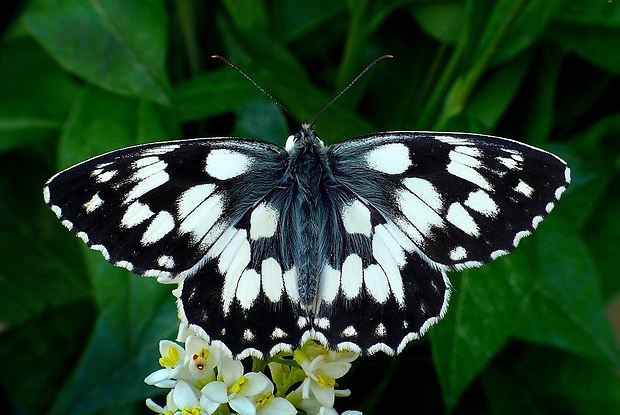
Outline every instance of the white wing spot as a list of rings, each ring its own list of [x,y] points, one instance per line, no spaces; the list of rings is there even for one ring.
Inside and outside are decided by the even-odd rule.
[[[175,150],[176,149],[180,147],[180,145],[172,144],[168,145],[157,146],[143,150],[141,154],[144,156],[157,155],[165,154]]]
[[[92,212],[98,208],[103,204],[103,200],[100,198],[98,193],[96,193],[89,201],[83,204],[83,208],[85,209],[87,213],[91,213]]]
[[[340,285],[340,271],[334,269],[330,265],[326,264],[321,272],[321,276],[319,282],[319,297],[321,300],[331,304],[335,299],[338,293]]]
[[[465,248],[461,246],[458,246],[453,249],[449,252],[449,256],[451,260],[456,261],[458,261],[462,260],[467,257],[467,252]]]
[[[498,157],[497,160],[510,170],[518,170],[520,167],[519,163],[512,157]]]
[[[482,164],[479,160],[471,156],[462,154],[453,150],[449,154],[451,161],[448,165],[447,170],[453,175],[468,181],[486,190],[490,190],[493,188],[488,181],[475,168]]]
[[[355,328],[352,326],[348,326],[342,331],[342,335],[345,337],[353,337],[357,336],[357,332]]]
[[[390,291],[390,286],[385,273],[381,267],[377,264],[370,264],[364,271],[364,284],[367,291],[377,303],[382,304],[386,302],[389,297]]]
[[[405,178],[403,181],[403,185],[422,201],[428,205],[432,210],[438,211],[442,209],[443,205],[443,201],[441,195],[430,181],[419,178]]]
[[[564,186],[562,186],[557,189],[556,189],[555,193],[555,197],[558,201],[559,200],[561,196],[564,192],[566,189],[566,187]]]
[[[446,215],[446,219],[455,226],[463,231],[468,234],[474,236],[479,236],[480,232],[478,227],[476,223],[469,213],[468,213],[461,203],[456,202],[451,204]]]
[[[178,229],[179,233],[188,233],[192,235],[192,242],[197,243],[203,240],[209,231],[215,224],[222,214],[224,209],[223,205],[222,196],[218,194],[214,194],[203,201],[190,212],[187,216],[183,218]],[[185,208],[184,212],[189,212]]]
[[[475,211],[484,215],[490,217],[497,215],[498,211],[498,207],[488,193],[480,189],[469,194],[467,199],[464,203],[464,205]]]
[[[324,317],[320,318],[316,318],[314,321],[314,324],[319,328],[324,330],[329,329],[330,325],[330,320]]]
[[[185,218],[191,214],[195,209],[209,197],[212,195],[215,188],[215,184],[203,184],[194,186],[183,192],[177,201],[177,209],[180,218]]]
[[[174,219],[170,213],[165,211],[160,211],[151,222],[147,228],[141,239],[142,245],[148,245],[156,242],[160,240],[173,230],[175,225]]]
[[[254,269],[246,269],[240,276],[236,292],[236,296],[242,308],[249,309],[257,298],[260,292],[261,279],[259,274]]]
[[[515,187],[515,191],[516,191],[530,198],[531,198],[532,195],[534,191],[534,189],[522,180],[519,180],[519,184]]]
[[[519,231],[515,236],[515,237],[513,241],[513,245],[516,247],[524,237],[528,236],[532,232],[526,231]]]
[[[128,203],[138,198],[156,188],[168,182],[169,176],[164,169],[167,165],[163,162],[159,162],[155,164],[137,171],[132,177],[133,179],[139,181],[127,195],[124,204]]]
[[[360,200],[355,200],[350,203],[343,206],[341,214],[343,223],[346,230],[349,234],[353,234],[357,233],[369,236],[371,235],[372,227],[370,217],[371,215],[369,210]]]
[[[539,224],[543,221],[544,218],[542,216],[538,215],[532,219],[532,226],[535,230],[537,228]]]
[[[208,155],[206,159],[205,170],[210,176],[220,180],[227,180],[241,175],[249,170],[251,163],[251,159],[247,156],[239,152],[228,149],[213,149]]]
[[[362,287],[363,272],[362,269],[362,259],[356,254],[350,254],[344,261],[342,265],[341,280],[341,286],[344,296],[351,299],[360,295]]]
[[[263,260],[261,266],[261,279],[263,290],[268,299],[273,302],[279,301],[284,291],[284,283],[282,270],[278,261],[274,258],[268,258]]]
[[[369,167],[377,171],[388,174],[400,174],[405,172],[411,165],[411,161],[409,155],[409,150],[407,146],[401,143],[388,143],[380,146],[370,151],[366,157],[366,161]]]
[[[384,337],[387,333],[387,331],[383,323],[379,323],[376,328],[375,330],[375,334],[379,337]]]
[[[139,224],[153,216],[154,214],[147,205],[143,204],[136,201],[129,205],[126,211],[121,220],[121,226],[126,228],[130,228],[135,226]]]
[[[250,218],[250,237],[252,240],[256,240],[260,238],[270,238],[276,233],[279,217],[279,213],[272,205],[262,202],[252,211]]]
[[[109,171],[100,173],[95,176],[95,179],[97,183],[104,183],[108,181],[114,177],[117,173],[117,171],[115,170],[111,170]]]
[[[443,227],[445,224],[442,217],[426,203],[422,201],[419,197],[407,190],[402,189],[397,192],[396,199],[402,212],[406,218],[415,228],[422,235],[428,235],[433,227]]]
[[[174,260],[171,256],[165,255],[161,255],[157,260],[158,265],[163,268],[171,269],[175,266],[175,262]]]

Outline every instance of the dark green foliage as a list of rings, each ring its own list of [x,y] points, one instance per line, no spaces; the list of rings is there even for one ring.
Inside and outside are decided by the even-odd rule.
[[[392,53],[396,58],[380,63],[320,118],[315,129],[326,143],[375,131],[419,129],[482,132],[518,139],[550,150],[569,161],[574,181],[548,220],[512,254],[482,268],[451,275],[454,290],[448,315],[422,340],[411,345],[397,359],[384,356],[362,359],[340,386],[352,389],[352,397],[341,400],[346,408],[381,414],[393,407],[407,409],[402,413],[611,413],[620,409],[620,347],[609,317],[619,321],[620,268],[618,258],[620,240],[620,2],[613,0],[406,0],[348,1],[237,0],[209,1],[179,0],[32,0],[8,21],[0,41],[0,392],[9,406],[6,411],[61,414],[145,412],[144,399],[161,392],[141,382],[157,365],[157,340],[175,337],[177,319],[170,288],[110,266],[69,234],[43,204],[41,192],[44,181],[59,169],[105,151],[136,143],[186,137],[233,134],[283,143],[290,131],[282,112],[236,72],[209,56],[218,53],[235,62],[301,120],[313,118],[363,67],[381,54]]]

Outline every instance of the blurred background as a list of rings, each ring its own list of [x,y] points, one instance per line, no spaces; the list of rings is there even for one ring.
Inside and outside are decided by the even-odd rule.
[[[161,396],[161,390],[143,384],[143,378],[158,367],[158,340],[175,338],[178,321],[171,288],[113,267],[68,233],[42,201],[42,184],[58,170],[97,154],[132,144],[181,138],[235,135],[281,143],[299,126],[238,73],[210,55],[220,54],[234,62],[293,113],[299,122],[314,116],[371,61],[387,52],[395,58],[380,63],[321,116],[315,128],[326,144],[383,130],[467,131],[493,134],[540,146],[566,159],[572,170],[573,182],[550,217],[510,255],[480,269],[450,274],[454,289],[447,317],[396,358],[382,355],[359,359],[349,375],[338,382],[353,393],[337,402],[344,409],[359,409],[368,414],[397,409],[405,413],[516,414],[572,413],[577,414],[620,413],[620,299],[620,175],[620,0],[379,0],[375,1],[291,0],[36,0],[5,3],[0,37],[0,401],[5,413],[100,414],[147,414],[144,398]]]

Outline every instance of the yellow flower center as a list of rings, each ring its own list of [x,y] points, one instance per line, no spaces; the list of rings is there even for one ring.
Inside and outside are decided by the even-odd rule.
[[[237,380],[230,388],[230,391],[234,393],[238,393],[242,391],[245,387],[246,386],[248,381],[247,377],[243,376]]]
[[[256,399],[256,402],[258,406],[262,406],[266,405],[274,399],[274,396],[272,392],[266,392],[266,393],[260,396]]]
[[[169,347],[166,354],[159,359],[159,364],[163,367],[174,367],[178,361],[179,359],[179,354],[177,349],[173,347]]]
[[[335,379],[330,377],[323,374],[318,374],[317,377],[317,382],[321,387],[332,388],[335,386]]]
[[[186,407],[182,409],[182,415],[200,415],[201,409],[201,407],[199,406],[196,406],[192,407]]]

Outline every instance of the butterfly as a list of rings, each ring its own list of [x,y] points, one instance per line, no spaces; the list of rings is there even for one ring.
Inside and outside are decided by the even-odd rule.
[[[139,145],[114,151],[86,160],[55,175],[44,184],[43,197],[64,226],[107,260],[138,275],[155,277],[162,283],[176,283],[177,306],[183,322],[234,357],[262,357],[293,349],[312,338],[331,348],[371,354],[381,351],[389,354],[400,353],[409,342],[420,337],[447,312],[451,288],[446,272],[480,266],[512,251],[551,212],[570,182],[570,169],[562,159],[543,150],[509,139],[470,133],[391,131],[356,137],[327,147],[312,128],[324,108],[310,124],[303,122],[299,132],[288,137],[284,148],[267,142],[229,137],[189,139]],[[288,113],[285,108],[232,63],[215,56],[233,67]],[[386,55],[374,61],[337,96],[333,102],[376,63],[392,55]]]

